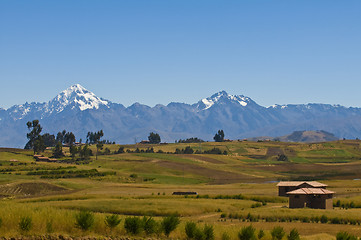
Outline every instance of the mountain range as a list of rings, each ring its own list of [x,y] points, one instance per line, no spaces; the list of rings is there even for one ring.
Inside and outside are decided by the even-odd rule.
[[[346,107],[338,105],[320,104],[306,104],[274,105],[270,107],[262,107],[250,98],[242,95],[231,95],[224,91],[219,92],[194,104],[189,104],[173,102],[165,106],[159,104],[153,107],[137,103],[127,107],[96,96],[95,94],[80,85],[76,84],[63,91],[47,103],[27,103],[20,105],[15,105],[7,109],[0,108],[0,147],[23,147],[27,141],[26,137],[27,129],[26,122],[38,119],[43,127],[43,133],[47,132],[53,134],[63,130],[72,131],[78,139],[85,139],[87,132],[103,130],[105,139],[119,143],[132,143],[146,139],[150,132],[158,132],[163,142],[174,142],[175,140],[196,137],[206,140],[212,140],[215,133],[220,129],[224,130],[226,139],[240,139],[258,136],[268,136],[273,137],[285,135],[294,131],[313,130],[322,130],[333,133],[337,138],[344,138],[353,139],[361,136],[361,108]]]

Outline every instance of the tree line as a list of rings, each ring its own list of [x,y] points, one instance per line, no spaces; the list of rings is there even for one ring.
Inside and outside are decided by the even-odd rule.
[[[72,159],[75,159],[78,155],[80,159],[89,159],[93,154],[88,145],[96,144],[96,159],[101,149],[102,151],[104,144],[115,144],[115,142],[111,142],[108,140],[100,140],[104,135],[103,129],[95,132],[88,132],[86,138],[85,146],[76,147],[74,144],[76,143],[76,138],[74,132],[68,132],[65,130],[58,132],[56,136],[48,133],[41,134],[42,130],[43,129],[38,120],[27,121],[27,127],[29,131],[27,134],[28,141],[24,148],[27,149],[33,149],[34,154],[44,152],[47,147],[53,147],[53,157],[59,158],[64,156],[62,148],[63,144],[69,146]],[[161,136],[157,133],[151,132],[148,137],[148,142],[151,144],[159,144],[161,141]],[[181,138],[177,143],[198,143],[205,142],[201,139],[194,137],[183,140]],[[225,134],[223,130],[218,130],[214,137],[215,142],[223,142]],[[176,154],[191,154],[195,151],[188,147],[185,149],[176,149]],[[227,154],[215,148],[202,153],[219,154]],[[80,139],[78,143],[82,144],[82,139]],[[202,152],[194,152],[198,154]],[[122,151],[118,152],[122,154]]]

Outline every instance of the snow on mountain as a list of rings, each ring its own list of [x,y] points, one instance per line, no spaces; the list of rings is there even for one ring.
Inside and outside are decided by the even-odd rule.
[[[225,102],[232,102],[241,105],[242,107],[246,107],[252,100],[249,98],[242,95],[231,95],[229,94],[225,91],[221,91],[209,97],[202,100],[198,102],[197,107],[200,110],[206,110],[218,103]]]
[[[58,113],[62,111],[69,106],[71,106],[71,109],[78,108],[82,111],[89,109],[99,109],[102,105],[108,108],[111,102],[98,97],[93,93],[89,91],[83,87],[79,84],[76,84],[63,91],[47,104],[47,112],[51,113],[54,112],[58,112]]]
[[[267,108],[259,105],[250,98],[242,95],[231,95],[224,91],[219,92],[192,105],[183,103],[171,103],[166,106],[160,105],[153,107],[136,103],[126,108],[120,104],[116,104],[98,97],[80,85],[76,84],[63,91],[50,101],[46,103],[27,103],[20,105],[16,105],[6,110],[0,108],[0,131],[5,133],[0,138],[0,146],[12,146],[16,147],[23,146],[26,142],[26,122],[36,119],[40,120],[45,132],[54,133],[64,129],[71,131],[79,138],[85,137],[88,131],[96,131],[102,128],[106,135],[106,139],[120,143],[130,143],[137,139],[146,139],[148,133],[153,131],[161,134],[163,141],[170,142],[182,138],[197,137],[207,140],[211,140],[217,130],[221,129],[225,131],[227,138],[234,139],[256,136],[281,136],[293,131],[314,130],[319,129],[334,133],[337,137],[356,138],[361,136],[361,108],[348,108],[337,105],[321,104],[302,104],[274,105]]]

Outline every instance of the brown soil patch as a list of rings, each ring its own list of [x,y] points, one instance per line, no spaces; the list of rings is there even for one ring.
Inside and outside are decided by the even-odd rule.
[[[283,149],[276,147],[269,147],[267,150],[267,154],[265,155],[270,156],[275,156],[279,155],[284,154],[284,153]]]
[[[193,174],[198,175],[209,178],[210,180],[210,184],[225,184],[242,182],[249,181],[253,181],[257,179],[251,176],[242,174],[219,170],[207,168],[201,166],[190,164],[181,163],[165,161],[161,161],[157,163],[157,164],[163,167],[164,167]]]
[[[60,193],[64,193],[69,192],[69,190],[65,188],[51,184],[42,182],[27,182],[25,183],[10,184],[2,185],[0,187],[0,195],[12,196],[21,197],[27,197],[43,195],[50,195]]]

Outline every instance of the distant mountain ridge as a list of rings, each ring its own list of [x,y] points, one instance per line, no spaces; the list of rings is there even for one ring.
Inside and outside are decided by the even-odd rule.
[[[150,107],[139,103],[135,103],[128,107],[99,97],[79,84],[75,84],[62,92],[47,103],[28,103],[13,106],[8,109],[0,109],[0,129],[2,133],[0,137],[0,147],[23,147],[26,142],[26,122],[35,119],[39,119],[44,131],[54,134],[64,129],[74,132],[77,138],[85,138],[87,132],[103,129],[106,139],[120,143],[133,143],[147,138],[150,131],[158,132],[164,142],[172,142],[181,138],[197,137],[206,140],[212,140],[215,133],[218,129],[223,129],[227,139],[240,139],[257,136],[268,136],[272,137],[281,136],[295,131],[314,130],[322,130],[334,133],[337,138],[357,138],[361,136],[361,108],[348,108],[338,105],[323,104],[277,105],[266,107],[260,106],[249,97],[241,95],[231,95],[224,91],[219,92],[194,104],[177,103],[173,102],[166,106],[159,104],[154,107]]]

